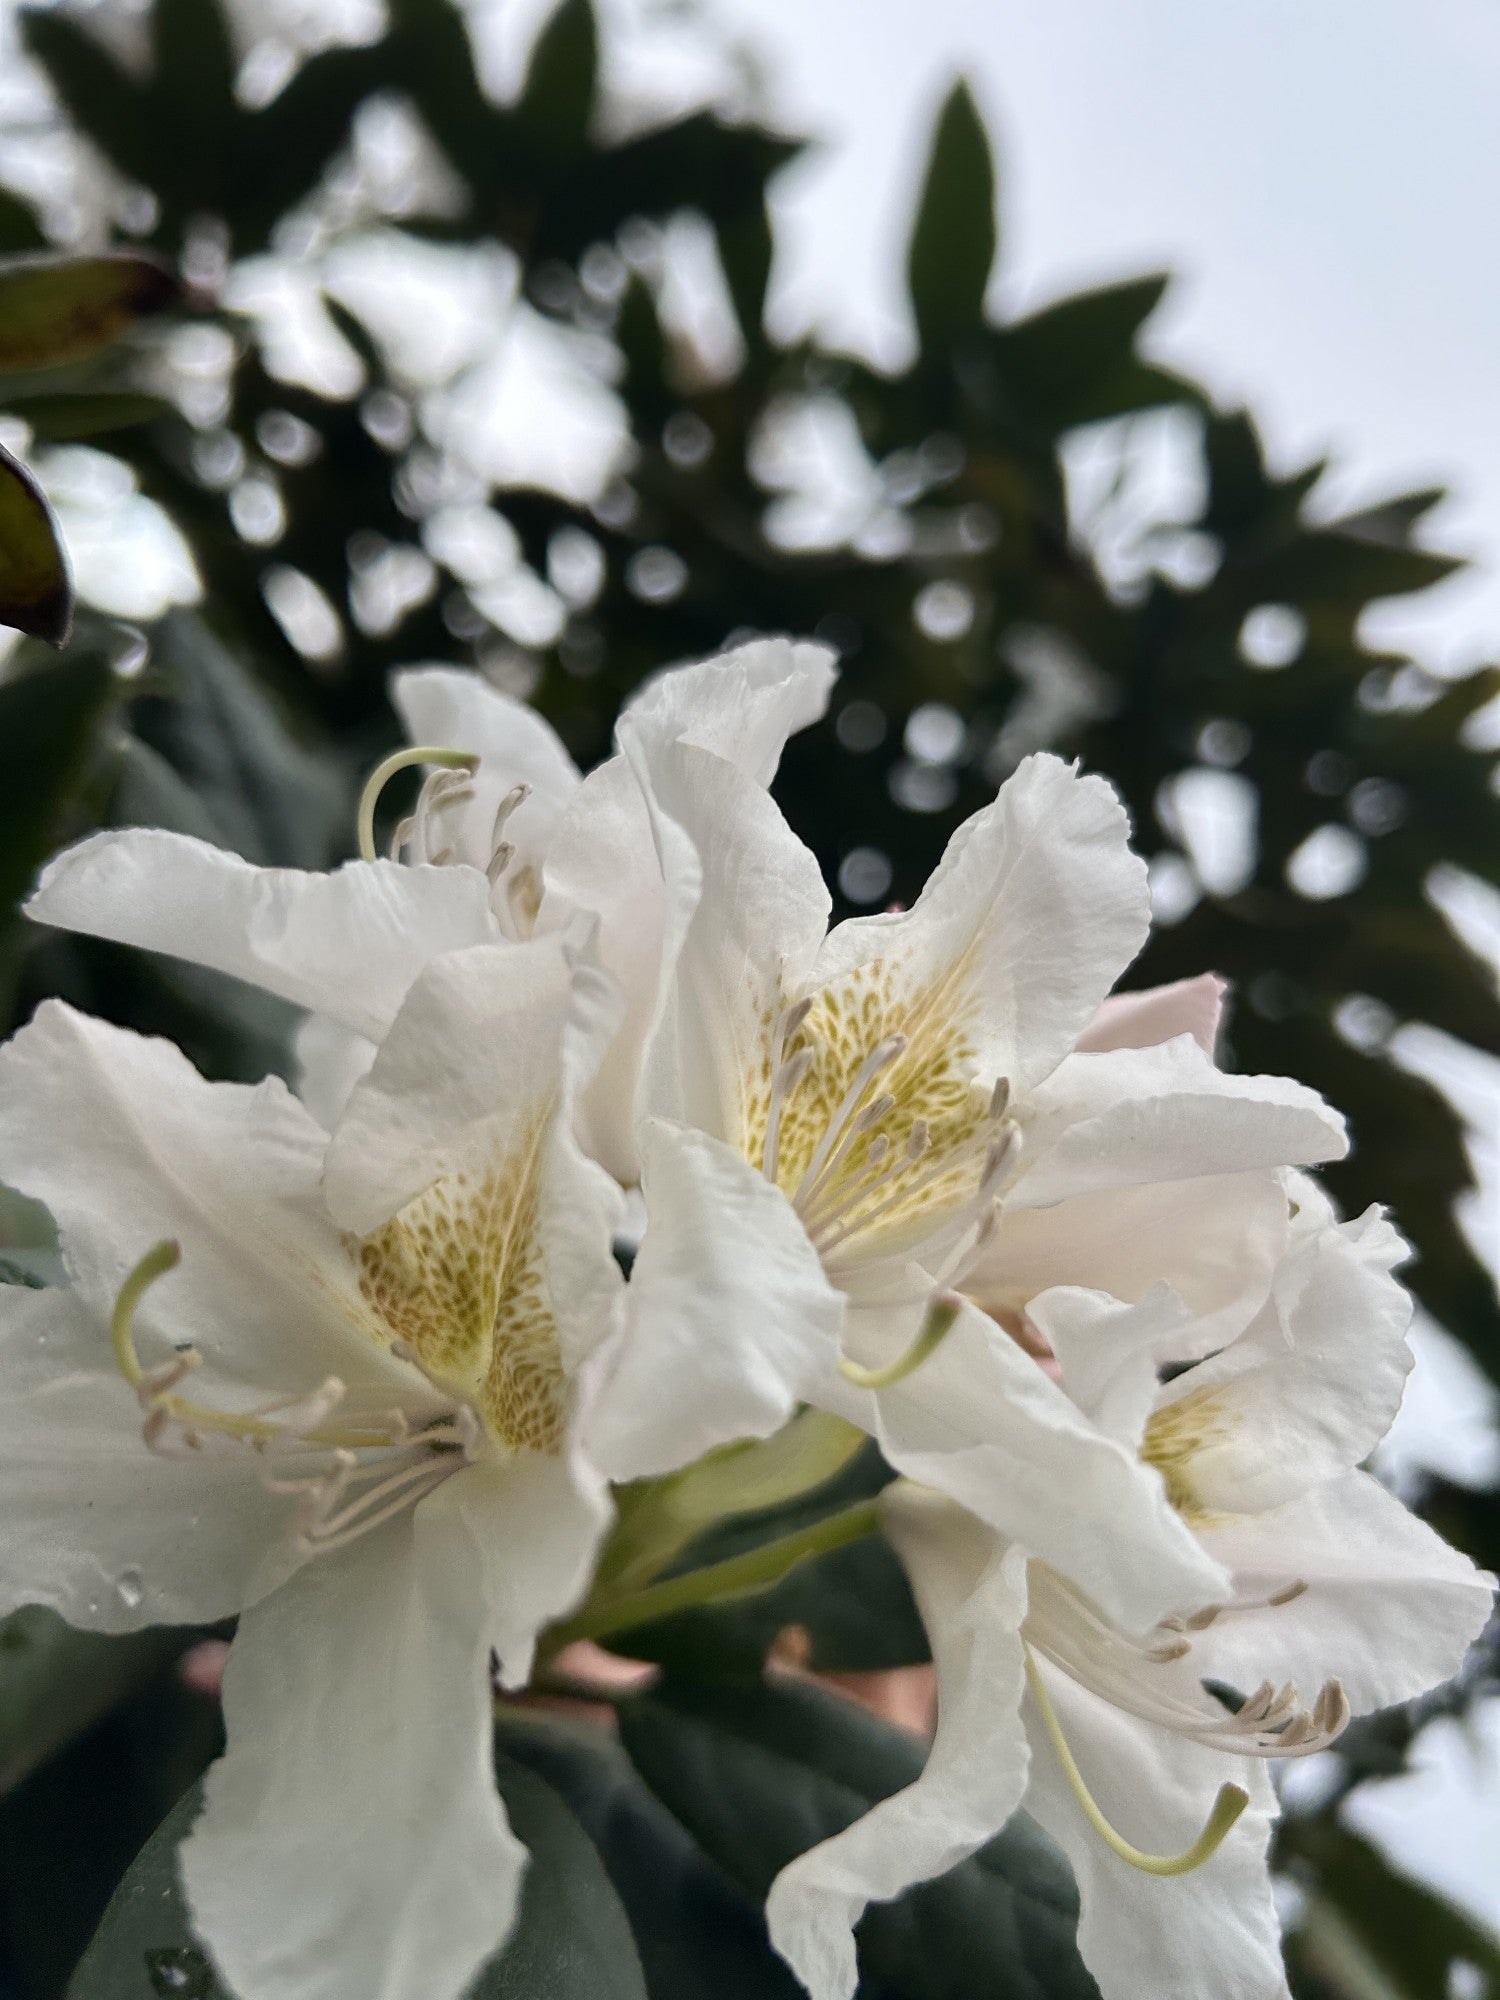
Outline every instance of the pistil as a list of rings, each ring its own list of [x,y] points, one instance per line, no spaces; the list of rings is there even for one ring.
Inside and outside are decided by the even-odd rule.
[[[1141,1872],[1168,1878],[1191,1873],[1211,1859],[1251,1801],[1249,1792],[1230,1782],[1221,1786],[1205,1825],[1195,1840],[1177,1855],[1147,1853],[1125,1839],[1103,1813],[1085,1783],[1029,1647],[1025,1652],[1026,1676],[1048,1736],[1070,1786],[1091,1827],[1118,1858]]]

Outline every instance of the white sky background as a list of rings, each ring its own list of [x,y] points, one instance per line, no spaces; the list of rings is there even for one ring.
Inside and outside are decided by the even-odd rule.
[[[773,101],[831,142],[785,184],[786,254],[777,272],[781,310],[863,343],[887,347],[904,322],[898,257],[924,129],[955,70],[968,71],[1002,144],[1002,304],[1023,309],[1078,284],[1168,265],[1180,273],[1152,339],[1156,352],[1204,378],[1224,398],[1252,402],[1282,460],[1334,451],[1342,500],[1424,483],[1451,483],[1457,497],[1437,520],[1439,540],[1479,557],[1483,575],[1450,583],[1425,603],[1382,616],[1436,665],[1500,654],[1500,404],[1494,359],[1500,319],[1500,253],[1493,221],[1500,143],[1500,7],[1482,0],[1130,0],[1072,0],[1045,8],[1018,0],[714,0],[713,14],[767,50]]]

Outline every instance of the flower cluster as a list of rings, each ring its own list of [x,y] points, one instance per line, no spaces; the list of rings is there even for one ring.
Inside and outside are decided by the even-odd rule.
[[[303,1008],[299,1089],[206,1083],[177,1051],[48,1002],[0,1055],[0,1175],[50,1206],[70,1283],[0,1293],[0,1593],[101,1631],[239,1617],[224,1693],[228,1743],[181,1861],[195,1924],[239,2000],[452,2000],[508,1934],[525,1863],[488,1771],[492,1681],[523,1688],[550,1633],[583,1629],[621,1485],[681,1473],[736,1441],[772,1438],[817,1412],[876,1443],[895,1476],[875,1515],[906,1567],[931,1640],[940,1716],[922,1777],[786,1867],[769,1895],[770,1935],[815,2000],[851,2000],[861,1911],[975,1852],[1022,1806],[1067,1850],[1081,1889],[1080,1947],[1107,2000],[1285,1995],[1265,1851],[1276,1806],[1266,1767],[1330,1744],[1351,1714],[1407,1698],[1453,1674],[1488,1613],[1493,1586],[1359,1469],[1394,1417],[1410,1362],[1400,1240],[1377,1212],[1341,1222],[1306,1170],[1343,1152],[1341,1120],[1301,1085],[1216,1066],[1217,980],[1108,998],[1148,932],[1146,876],[1108,785],[1033,756],[955,836],[913,907],[828,927],[829,894],[769,792],[786,737],[823,713],[834,675],[822,648],[769,640],[660,677],[624,712],[613,757],[582,777],[542,720],[467,673],[429,668],[398,675],[393,695],[415,746],[380,767],[360,809],[361,859],[327,875],[257,867],[189,837],[146,829],[99,835],[51,863],[29,907],[39,920],[173,954],[256,983]],[[373,846],[379,784],[403,764],[428,773],[385,858]],[[627,1282],[612,1249],[634,1188],[645,1225]]]

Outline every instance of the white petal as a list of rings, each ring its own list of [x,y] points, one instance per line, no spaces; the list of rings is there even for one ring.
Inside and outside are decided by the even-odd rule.
[[[467,750],[480,758],[467,798],[441,812],[441,839],[451,842],[457,859],[483,871],[494,853],[496,813],[507,794],[519,783],[529,787],[529,797],[506,818],[502,837],[517,849],[513,867],[541,866],[560,817],[582,782],[576,766],[550,725],[534,709],[502,693],[477,673],[439,665],[400,670],[391,677],[391,698],[413,744]]]
[[[938,1726],[920,1778],[882,1801],[844,1831],[807,1851],[782,1871],[771,1888],[766,1907],[771,1939],[815,2000],[852,2000],[857,1981],[854,1927],[869,1902],[888,1900],[966,1859],[998,1833],[1022,1799],[1029,1757],[1020,1711],[1025,1683],[1020,1628],[1026,1605],[1024,1556],[936,1497],[898,1488],[886,1499],[885,1526],[908,1572],[932,1647],[939,1693]]]
[[[259,1477],[263,1463],[240,1453],[169,1461],[144,1443],[140,1404],[115,1367],[107,1322],[69,1287],[40,1291],[0,1286],[0,1614],[27,1603],[48,1604],[75,1626],[117,1633],[148,1624],[209,1623],[233,1613],[281,1580],[298,1561],[290,1541],[293,1501],[269,1493]]]
[[[454,1228],[487,1247],[497,1273],[524,1269],[528,1241],[538,1251],[539,1281],[563,1373],[569,1376],[612,1331],[623,1282],[611,1248],[624,1200],[612,1178],[581,1152],[573,1131],[573,1111],[618,1022],[617,994],[607,976],[559,938],[450,953],[419,978],[329,1144],[324,1184],[330,1213],[347,1228],[365,1236],[430,1190]],[[494,1330],[475,1326],[483,1346]]]
[[[851,919],[832,932],[818,965],[819,982],[837,980],[878,959],[898,965],[905,980],[928,985],[957,974],[976,997],[964,1019],[976,1074],[988,1080],[1002,1074],[1023,1089],[1045,1077],[1077,1042],[1108,990],[1144,942],[1150,918],[1145,866],[1128,848],[1128,821],[1116,794],[1101,778],[1084,778],[1050,755],[1026,758],[992,803],[958,828],[916,904],[908,912]]]
[[[578,1606],[588,1590],[603,1537],[614,1515],[606,1484],[574,1451],[553,1456],[523,1451],[502,1465],[478,1463],[447,1482],[417,1509],[425,1533],[442,1514],[451,1513],[464,1523],[485,1566],[482,1589],[489,1606],[491,1643],[498,1658],[502,1686],[523,1689],[531,1678],[538,1635]]]
[[[624,1183],[638,1179],[635,1127],[642,1053],[658,1004],[666,953],[674,958],[680,933],[697,898],[697,871],[689,853],[690,884],[676,872],[664,885],[650,813],[637,776],[623,755],[615,755],[589,774],[559,822],[548,853],[539,929],[559,929],[582,912],[598,917],[600,960],[622,988],[626,1013],[610,1057],[584,1102],[584,1129],[590,1151]],[[831,655],[822,647],[772,639],[753,643],[714,660],[669,671],[642,689],[622,717],[621,742],[658,751],[681,739],[715,754],[757,788],[769,784],[787,735],[821,716],[833,678]]]
[[[1025,1808],[1062,1846],[1073,1868],[1081,1899],[1079,1950],[1107,2000],[1288,2000],[1266,1855],[1275,1805],[1264,1775],[1249,1761],[1191,1744],[1120,1713],[1042,1661],[1040,1670],[1085,1781],[1106,1817],[1125,1838],[1148,1853],[1179,1853],[1196,1838],[1224,1781],[1250,1789],[1253,1801],[1210,1861],[1190,1875],[1162,1878],[1139,1872],[1117,1857],[1089,1827],[1040,1726],[1034,1703],[1027,1704],[1033,1758]]]
[[[368,1072],[377,1044],[323,1014],[308,1014],[300,1022],[293,1036],[297,1095],[327,1131],[332,1131],[342,1116],[355,1085]]]
[[[1056,1384],[988,1317],[967,1303],[939,1348],[897,1386],[871,1393],[846,1389],[841,1408],[876,1436],[889,1463],[915,1481],[933,1487],[1076,1582],[1109,1616],[1128,1630],[1142,1631],[1170,1612],[1222,1595],[1226,1578],[1171,1509],[1160,1478],[1128,1448],[1096,1429]],[[858,1343],[863,1313],[850,1315],[849,1347],[865,1360]]]
[[[631,726],[669,740],[683,740],[720,755],[761,788],[772,784],[786,739],[821,718],[838,674],[833,650],[817,643],[775,637],[752,641],[710,660],[669,670],[640,687],[625,709]]]
[[[172,1044],[122,1031],[50,1000],[0,1053],[0,1176],[46,1203],[59,1225],[65,1260],[80,1293],[105,1325],[122,1282],[146,1251],[163,1239],[179,1240],[182,1264],[151,1287],[137,1313],[140,1358],[148,1368],[182,1342],[196,1346],[207,1364],[194,1392],[210,1402],[218,1367],[234,1382],[282,1395],[310,1390],[331,1373],[351,1387],[389,1385],[391,1366],[363,1330],[369,1323],[348,1253],[323,1207],[318,1188],[327,1136],[278,1079],[251,1087],[205,1082]]]
[[[1078,1285],[1136,1303],[1159,1283],[1168,1284],[1200,1320],[1225,1315],[1209,1345],[1218,1346],[1240,1328],[1263,1299],[1288,1234],[1288,1203],[1277,1176],[1265,1172],[1104,1189],[1043,1208],[1007,1208],[963,1286],[964,1290],[990,1309],[1023,1310],[1035,1296],[1057,1284]]]
[[[1114,995],[1105,1000],[1077,1043],[1078,1050],[1098,1052],[1126,1047],[1147,1047],[1189,1033],[1209,1057],[1214,1056],[1227,983],[1214,973],[1205,974],[1145,990]]]
[[[1135,1304],[1125,1304],[1106,1293],[1074,1287],[1056,1287],[1033,1301],[1027,1315],[1057,1357],[1065,1390],[1092,1422],[1133,1451],[1137,1449],[1158,1394],[1158,1364],[1184,1348],[1184,1331],[1193,1325],[1191,1312],[1168,1286],[1161,1284]]]
[[[330,1211],[342,1226],[364,1234],[439,1179],[483,1162],[494,1144],[508,1146],[531,1121],[570,1111],[572,1097],[585,1078],[564,1076],[565,1049],[581,1044],[568,1060],[588,1071],[597,1065],[618,1017],[612,990],[596,969],[577,965],[570,949],[556,937],[524,943],[481,946],[438,959],[415,983],[365,1078],[356,1086],[328,1150],[325,1185]]]
[[[644,1141],[648,1225],[627,1290],[625,1329],[592,1398],[585,1449],[614,1480],[664,1473],[731,1439],[769,1436],[836,1371],[844,1301],[828,1282],[804,1230],[784,1197],[732,1149],[704,1134],[652,1120]]]
[[[1332,1675],[1341,1679],[1356,1713],[1410,1699],[1453,1676],[1488,1619],[1496,1581],[1447,1544],[1368,1475],[1357,1470],[1267,1514],[1210,1524],[1202,1531],[1205,1546],[1232,1571],[1237,1593],[1260,1598],[1299,1580],[1309,1585],[1302,1595],[1280,1607],[1219,1618],[1196,1645],[1205,1672],[1248,1689],[1265,1679],[1294,1680],[1307,1692]]]
[[[1276,1271],[1266,1304],[1238,1339],[1167,1387],[1156,1423],[1175,1437],[1195,1440],[1182,1472],[1196,1504],[1212,1513],[1251,1513],[1268,1509],[1364,1461],[1394,1421],[1413,1359],[1406,1337],[1412,1309],[1410,1297],[1391,1274],[1407,1247],[1375,1208],[1354,1223],[1323,1226],[1294,1244]]]
[[[40,921],[176,956],[246,980],[296,1004],[323,1012],[378,1041],[417,973],[439,952],[498,936],[485,876],[469,868],[407,868],[388,861],[352,862],[330,874],[258,867],[197,839],[159,829],[101,833],[64,852],[48,865],[26,910]]]
[[[1010,1203],[1031,1208],[1104,1188],[1309,1164],[1340,1157],[1348,1149],[1342,1120],[1312,1091],[1284,1077],[1232,1075],[1218,1070],[1189,1036],[1154,1047],[1070,1056],[1020,1110],[1026,1137],[1025,1168]]]
[[[451,1506],[401,1517],[345,1548],[319,1558],[242,1619],[225,1680],[226,1754],[208,1775],[205,1809],[182,1851],[181,1867],[195,1923],[238,2000],[453,2000],[510,1930],[526,1856],[507,1824],[491,1768],[490,1609],[484,1585],[493,1556],[464,1510]],[[488,1536],[505,1548],[504,1516],[489,1519]]]
[[[544,869],[544,892],[537,924],[538,932],[562,931],[581,918],[597,919],[599,959],[620,987],[624,1009],[616,1043],[584,1101],[581,1127],[588,1150],[624,1184],[639,1177],[635,1132],[636,1101],[642,1050],[661,984],[665,907],[662,880],[647,809],[637,779],[623,757],[615,755],[588,774],[554,834]]]
[[[680,743],[632,743],[631,749],[651,804],[669,901],[668,952],[674,967],[646,1053],[643,1100],[649,1111],[686,1122],[742,1148],[749,1138],[751,1101],[763,1086],[770,1022],[785,1000],[803,991],[826,926],[829,898],[812,854],[797,840],[768,794],[708,752]]]

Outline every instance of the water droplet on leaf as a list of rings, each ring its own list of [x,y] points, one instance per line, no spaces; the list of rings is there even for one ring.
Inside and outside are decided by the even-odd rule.
[[[213,1980],[210,1967],[201,1953],[190,1947],[164,1947],[147,1951],[144,1957],[153,1989],[167,2000],[210,2000],[213,1990]]]
[[[116,1592],[124,1606],[129,1610],[136,1610],[143,1600],[144,1592],[143,1580],[140,1572],[134,1568],[125,1570],[116,1581]]]

